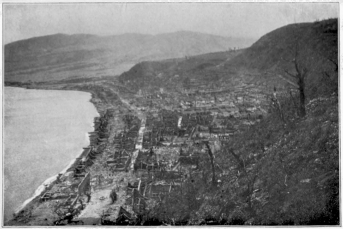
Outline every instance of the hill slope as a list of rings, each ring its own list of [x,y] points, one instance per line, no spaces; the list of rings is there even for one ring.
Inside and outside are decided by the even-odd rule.
[[[295,57],[293,56],[296,43],[299,44],[300,57],[304,58],[309,55],[319,58],[319,56],[327,58],[337,58],[337,38],[338,40],[337,31],[337,19],[331,19],[319,22],[295,24],[288,25],[275,30],[263,36],[248,49],[227,64],[230,65],[243,65],[247,67],[256,68],[262,70],[266,70],[275,67],[280,64],[285,64],[283,61],[288,61]]]
[[[273,31],[263,36],[249,48],[245,50],[238,56],[225,63],[225,68],[229,69],[234,68],[245,68],[254,69],[262,73],[271,73],[276,77],[280,75],[287,78],[286,70],[294,73],[294,66],[293,61],[295,57],[295,53],[298,52],[298,58],[300,66],[309,70],[309,76],[307,79],[307,86],[308,94],[311,96],[317,93],[326,93],[326,91],[331,89],[325,86],[338,85],[337,70],[338,72],[338,33],[337,35],[338,23],[336,18],[312,23],[291,24]]]
[[[247,39],[237,38],[229,38],[199,33],[184,31],[157,35],[127,34],[103,37],[93,35],[85,34],[72,35],[58,34],[28,39],[15,42],[5,45],[5,81],[25,81],[32,80],[37,81],[56,80],[75,76],[73,77],[112,75],[118,74],[128,69],[140,61],[182,57],[190,55],[196,55],[210,52],[226,50],[231,47],[244,46],[250,45],[252,41]]]
[[[336,225],[340,223],[339,208],[339,165],[338,98],[337,94],[338,76],[337,19],[332,19],[319,22],[289,25],[268,33],[250,47],[231,56],[221,53],[192,57],[188,59],[159,62],[142,62],[120,76],[121,82],[140,91],[151,92],[153,87],[167,89],[176,81],[184,83],[174,84],[173,90],[188,89],[187,79],[196,83],[192,91],[199,100],[205,100],[221,86],[237,95],[230,97],[230,103],[240,96],[248,99],[266,89],[276,87],[277,101],[269,98],[263,101],[261,96],[256,96],[251,104],[243,102],[242,105],[256,106],[262,102],[267,103],[268,111],[260,121],[236,132],[226,141],[220,141],[221,146],[214,150],[219,145],[213,144],[214,163],[217,167],[211,166],[210,162],[201,161],[205,164],[199,166],[201,173],[194,173],[187,192],[170,198],[166,203],[150,212],[152,219],[162,219],[166,215],[171,215],[175,212],[182,212],[179,217],[179,223],[214,225],[221,224],[272,225]],[[305,85],[306,105],[306,115],[299,117],[298,90],[289,84],[285,79],[297,84],[296,80],[287,77],[286,70],[295,74],[294,58],[297,52],[300,68],[307,68],[309,72]],[[185,99],[190,90],[186,90],[180,98]],[[217,81],[215,90],[208,90]],[[206,112],[218,103],[213,102]],[[202,80],[201,91],[198,86]]]
[[[160,77],[156,76],[163,76],[161,82],[167,83],[170,78],[176,74],[182,76],[182,80],[189,78],[197,81],[212,82],[221,82],[223,81],[232,82],[241,77],[245,80],[251,82],[256,85],[266,85],[270,88],[276,87],[281,88],[290,86],[286,79],[294,81],[284,71],[295,72],[293,60],[297,51],[299,53],[299,64],[304,68],[309,69],[309,75],[306,80],[306,92],[309,97],[317,96],[315,94],[329,94],[333,91],[337,91],[338,80],[337,73],[338,53],[337,42],[338,38],[337,31],[337,19],[330,19],[328,20],[312,23],[293,24],[275,30],[263,36],[249,48],[235,52],[227,52],[226,57],[221,55],[204,58],[200,58],[196,56],[191,58],[172,62],[146,62],[138,64],[129,71],[121,75],[120,78],[126,84],[129,80],[132,87],[143,87],[147,85],[143,81],[148,79],[150,87],[159,82]]]
[[[237,51],[232,51],[209,53],[185,58],[171,59],[160,61],[149,61],[141,62],[119,76],[121,83],[136,91],[140,89],[144,89],[149,88],[149,90],[158,89],[161,87],[166,87],[172,90],[180,85],[180,84],[185,86],[189,81],[202,82],[215,82],[220,78],[215,78],[215,75],[223,74],[220,68],[220,64],[238,55],[242,50]]]

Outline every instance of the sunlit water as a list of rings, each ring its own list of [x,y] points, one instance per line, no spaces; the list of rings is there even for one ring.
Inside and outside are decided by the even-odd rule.
[[[89,101],[91,97],[90,93],[71,91],[64,91],[30,90],[19,88],[5,87],[4,94],[4,155],[3,159],[4,169],[4,211],[5,221],[11,218],[15,210],[22,205],[22,203],[33,195],[37,187],[50,177],[55,175],[67,167],[70,162],[81,153],[83,147],[88,146],[89,142],[87,133],[93,130],[93,120],[98,114],[94,106]]]

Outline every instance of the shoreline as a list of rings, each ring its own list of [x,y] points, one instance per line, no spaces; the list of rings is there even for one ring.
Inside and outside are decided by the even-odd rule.
[[[16,209],[13,214],[16,215],[20,213],[21,211],[25,210],[26,207],[38,197],[51,188],[55,183],[60,173],[62,175],[66,173],[68,169],[70,169],[74,163],[75,163],[77,158],[81,156],[83,154],[83,150],[81,150],[81,153],[76,158],[72,159],[68,165],[60,172],[59,173],[48,178],[40,185],[38,187],[35,191],[32,197],[31,197],[23,202],[23,204]],[[89,135],[87,132],[88,138],[89,140]],[[87,147],[82,147],[85,148]]]
[[[4,222],[4,226],[9,222],[13,220],[17,215],[31,207],[39,198],[44,192],[52,188],[60,174],[65,175],[72,166],[83,153],[83,149],[86,148],[90,147],[91,143],[89,131],[85,133],[84,133],[87,140],[87,144],[81,149],[79,154],[73,159],[71,160],[67,166],[58,173],[50,177],[45,180],[35,189],[34,193],[31,197],[27,199],[18,207],[12,212],[12,216]],[[84,91],[76,90],[63,90],[66,91],[72,91],[79,92],[88,93],[92,96],[91,97],[88,101],[90,103],[95,107],[97,114],[97,115],[93,117],[93,123],[92,128],[94,132],[95,130],[95,126],[96,118],[101,118],[101,115],[98,108],[94,102],[93,101],[94,96],[93,93]],[[30,90],[37,90],[60,91],[64,91],[60,89],[59,90],[49,89],[41,89],[31,88],[16,86],[3,86],[9,88],[20,88]]]

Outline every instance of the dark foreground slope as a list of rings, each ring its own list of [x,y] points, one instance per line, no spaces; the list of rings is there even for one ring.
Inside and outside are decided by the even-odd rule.
[[[70,77],[93,77],[119,74],[141,61],[181,57],[188,55],[196,55],[210,52],[227,50],[231,47],[245,47],[251,44],[252,40],[241,38],[229,38],[193,32],[184,31],[172,33],[156,35],[128,34],[104,37],[86,34],[69,35],[63,34],[58,34],[28,39],[15,42],[5,45],[5,81],[45,81],[62,79]]]
[[[202,161],[198,167],[202,173],[193,173],[190,180],[184,184],[187,191],[181,195],[173,195],[162,205],[148,212],[148,219],[163,222],[182,224],[209,225],[332,225],[338,225],[340,221],[339,198],[339,149],[337,96],[314,99],[307,104],[307,118],[300,119],[293,116],[285,123],[280,121],[276,112],[272,112],[258,124],[252,126],[246,130],[235,134],[228,142],[221,142],[221,148],[214,150],[215,175],[217,179],[214,183],[211,178],[213,173],[209,160]]]

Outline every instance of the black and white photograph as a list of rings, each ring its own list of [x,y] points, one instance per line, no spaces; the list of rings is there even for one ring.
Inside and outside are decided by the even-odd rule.
[[[127,226],[131,227],[162,226],[204,227],[259,226],[342,226],[341,212],[339,96],[340,48],[340,1],[221,1],[217,2],[203,1],[94,2],[40,1],[2,2],[2,189],[1,227],[54,227]]]

